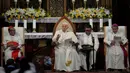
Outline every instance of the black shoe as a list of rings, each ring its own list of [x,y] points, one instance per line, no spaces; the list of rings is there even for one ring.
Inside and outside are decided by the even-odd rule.
[[[67,72],[63,70],[62,70],[59,72]]]
[[[106,71],[110,71],[110,72],[115,70],[110,68]]]
[[[60,70],[55,70],[55,72],[60,72]]]
[[[80,71],[87,71],[82,67],[80,67]]]
[[[71,71],[74,72],[79,72],[79,70],[73,70],[75,71]]]
[[[124,71],[122,69],[118,69],[119,73],[120,72]]]
[[[91,72],[93,72],[93,69],[88,70]]]
[[[95,71],[97,70],[93,69],[88,70],[91,72],[97,72]]]

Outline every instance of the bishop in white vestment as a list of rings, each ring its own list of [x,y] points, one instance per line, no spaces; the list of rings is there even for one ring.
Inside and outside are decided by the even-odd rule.
[[[78,46],[81,51],[83,48],[82,45],[90,45],[90,46],[93,46],[94,51],[92,50],[89,52],[89,69],[92,69],[93,61],[94,63],[96,62],[96,53],[99,47],[99,41],[97,35],[94,35],[91,33],[91,25],[87,25],[85,26],[85,33],[79,37],[79,46]],[[81,65],[87,72],[88,68],[87,68],[87,63],[86,63],[86,55],[88,52],[86,52],[84,53],[80,51],[79,55],[80,53]],[[95,53],[93,54],[93,53]],[[94,55],[94,56],[93,56]],[[94,60],[93,60],[94,59]]]
[[[18,34],[16,34],[16,32],[14,28],[15,27],[10,26],[8,29],[9,33],[8,35],[4,37],[4,39],[3,43],[5,48],[5,53],[4,51],[5,55],[5,61],[6,61],[11,58],[16,59],[17,57],[21,57],[22,55],[20,50],[22,45],[22,41],[20,35]]]
[[[54,49],[55,49],[55,67],[53,67],[57,70],[62,71],[62,70],[66,71],[70,71],[79,70],[80,68],[80,59],[78,54],[76,50],[76,48],[74,44],[78,42],[76,35],[72,32],[71,31],[67,31],[68,27],[68,24],[67,23],[63,23],[62,26],[62,30],[60,30],[56,31],[56,32],[53,38],[52,37],[52,41],[56,43],[56,45]]]
[[[125,69],[124,62],[124,55],[121,45],[123,45],[127,43],[128,41],[126,37],[124,37],[126,36],[121,34],[123,33],[118,32],[118,25],[117,24],[113,24],[112,27],[112,32],[107,33],[106,37],[104,39],[104,43],[107,45],[106,50],[106,69]]]

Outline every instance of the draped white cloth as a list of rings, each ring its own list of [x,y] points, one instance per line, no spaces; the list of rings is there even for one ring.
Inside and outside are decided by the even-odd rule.
[[[76,52],[76,48],[72,43],[72,42],[77,43],[78,42],[77,38],[73,32],[64,32],[61,30],[60,30],[56,31],[56,32],[53,38],[52,37],[53,42],[57,43],[57,45],[55,47],[55,67],[53,67],[57,70],[61,70],[70,71],[79,70],[80,68],[80,59],[78,53]],[[58,41],[56,41],[57,36],[59,33],[60,37]]]
[[[124,64],[124,56],[122,48],[120,47],[120,43],[118,42],[117,41],[115,45],[111,45],[111,41],[114,40],[115,35],[117,37],[121,37],[121,40],[120,41],[124,44],[128,41],[126,37],[119,32],[116,33],[116,34],[112,32],[108,32],[110,33],[107,33],[106,38],[105,36],[104,41],[107,45],[106,50],[106,69],[110,68],[115,69],[125,69]]]
[[[17,34],[13,35],[15,36],[8,35],[4,36],[3,45],[4,43],[5,51],[5,61],[6,61],[11,58],[12,58],[12,53],[14,51],[9,48],[11,47],[7,47],[7,43],[11,41],[17,42],[19,44],[18,48],[21,48],[22,42],[21,37]],[[18,57],[21,57],[21,53],[19,51]]]
[[[82,47],[83,43],[85,45],[89,45],[93,46],[94,45],[94,63],[96,62],[96,51],[98,50],[99,46],[99,41],[97,35],[92,35],[93,34],[88,35],[87,36],[85,32],[84,34],[79,37],[79,47],[78,45],[79,49],[82,49],[81,45]],[[86,71],[87,69],[86,58],[86,54],[84,54],[81,52],[79,53],[81,61],[81,65]],[[92,69],[92,66],[91,66],[93,63],[93,51],[90,51],[89,61],[90,65],[89,68]],[[94,44],[93,43],[92,36],[93,36],[94,40]]]

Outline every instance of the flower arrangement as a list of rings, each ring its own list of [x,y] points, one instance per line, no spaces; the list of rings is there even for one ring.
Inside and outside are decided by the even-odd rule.
[[[18,19],[24,18],[23,17],[23,16],[25,12],[25,10],[23,9],[18,9],[20,8],[16,9],[12,8],[10,10],[6,11],[7,12],[3,15],[7,16],[8,20],[15,19],[13,18]]]
[[[45,17],[46,14],[44,9],[37,9],[35,15],[36,18],[41,18]]]
[[[6,16],[8,20],[15,19],[20,19],[18,20],[22,19],[26,19],[33,18],[33,19],[44,18],[46,15],[46,11],[45,10],[40,8],[41,9],[28,8],[24,9],[18,8],[11,8],[2,15],[5,15]]]
[[[99,7],[101,8],[90,8],[86,9],[84,8],[80,8],[73,10],[70,11],[68,15],[69,17],[74,18],[80,18],[84,19],[91,18],[111,18],[112,16],[112,15],[109,10],[108,10],[103,7]]]

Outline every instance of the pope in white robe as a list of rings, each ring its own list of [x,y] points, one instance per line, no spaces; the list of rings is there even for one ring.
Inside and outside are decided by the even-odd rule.
[[[83,49],[82,45],[90,45],[90,46],[93,46],[94,49],[94,51],[93,50],[90,51],[90,53],[89,53],[89,69],[92,69],[93,61],[94,61],[94,64],[96,62],[96,53],[99,47],[99,41],[97,35],[94,35],[91,33],[91,25],[87,25],[85,26],[85,33],[82,34],[81,36],[79,36],[79,46],[78,46],[81,51]],[[80,51],[79,53],[80,54],[80,59],[81,59],[81,65],[87,72],[88,68],[87,68],[87,63],[86,63],[86,55],[87,53],[84,53]],[[93,54],[94,53],[94,54]],[[94,55],[94,56],[93,55]],[[93,58],[94,57],[94,58]],[[94,59],[94,60],[93,60]]]
[[[15,27],[10,26],[8,29],[9,34],[6,36],[4,36],[4,41],[3,42],[5,50],[4,52],[5,54],[5,61],[6,61],[11,58],[16,59],[17,57],[21,57],[22,55],[20,50],[22,46],[20,45],[22,45],[22,41],[20,35],[18,34],[16,34],[16,32],[14,28]]]
[[[118,32],[118,25],[117,24],[113,24],[112,27],[112,32],[107,33],[106,37],[104,39],[104,43],[107,45],[106,50],[106,69],[125,69],[124,62],[124,54],[122,49],[120,45],[123,45],[127,43],[128,41],[126,37],[124,37],[126,36],[121,34],[123,33]]]
[[[57,70],[62,71],[62,70],[66,71],[70,71],[79,70],[80,68],[80,59],[78,54],[76,50],[76,48],[74,44],[78,42],[76,35],[72,32],[71,31],[67,31],[68,27],[68,24],[67,23],[63,23],[62,26],[62,30],[60,30],[56,31],[56,32],[53,38],[52,39],[53,43],[54,41],[56,45],[54,49],[55,49],[55,62],[54,66],[55,64],[54,68]]]

